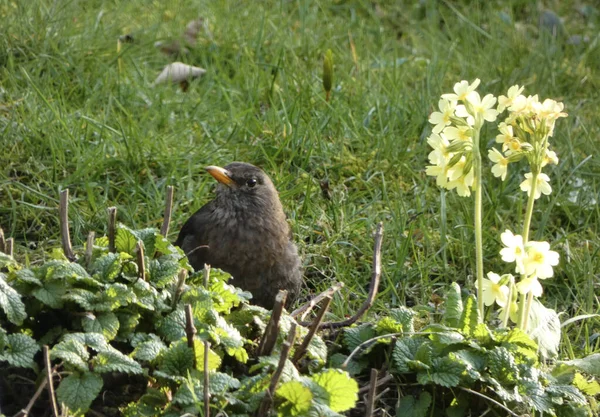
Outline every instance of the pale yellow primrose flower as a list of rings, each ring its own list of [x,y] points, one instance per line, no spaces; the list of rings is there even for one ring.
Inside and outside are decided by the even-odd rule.
[[[465,101],[468,94],[476,89],[480,83],[480,79],[475,79],[473,83],[469,84],[465,79],[460,82],[455,84],[453,88],[455,94],[450,93],[448,94],[444,94],[441,96],[443,99],[459,101]]]
[[[520,87],[518,85],[514,85],[508,89],[507,96],[499,96],[498,101],[498,107],[497,109],[499,113],[503,112],[505,108],[512,105],[514,99],[522,93],[524,86]]]
[[[445,127],[451,123],[451,118],[454,114],[456,105],[456,101],[450,101],[443,98],[439,100],[438,105],[440,111],[433,112],[430,116],[429,121],[431,124],[435,125],[433,129],[433,133],[440,133]]]
[[[457,127],[449,126],[444,129],[443,133],[449,141],[472,141],[472,129],[468,126],[461,126]]]
[[[530,241],[525,245],[525,249],[527,256],[524,258],[525,274],[529,276],[536,276],[537,278],[544,279],[549,278],[553,276],[553,267],[559,264],[559,253],[550,250],[550,246],[548,242],[542,242]]]
[[[544,195],[548,195],[553,191],[549,183],[550,179],[547,174],[541,173],[537,177],[537,181],[535,192],[534,199],[538,199],[543,192]],[[528,196],[530,195],[532,186],[532,173],[525,173],[525,179],[520,185],[521,190],[527,192]]]
[[[502,150],[505,151],[507,150],[512,139],[514,138],[513,127],[502,122],[497,126],[501,134],[496,136],[496,143],[502,143]]]
[[[433,134],[427,139],[428,143],[433,149],[428,155],[429,161],[434,165],[426,167],[426,174],[432,176],[436,176],[436,184],[443,187],[446,186],[447,182],[448,171],[447,164],[451,156],[447,149],[449,142],[443,135]]]
[[[491,94],[486,95],[483,99],[481,99],[479,93],[475,91],[471,91],[467,96],[467,100],[472,107],[475,114],[473,116],[479,115],[485,120],[489,122],[493,122],[497,119],[498,111],[493,108],[496,102],[496,98]]]
[[[505,285],[499,285],[501,278],[498,274],[492,272],[488,272],[487,275],[488,279],[484,278],[482,282],[483,288],[483,301],[486,306],[491,306],[495,302],[501,307],[506,307],[508,300],[509,287]]]
[[[521,274],[525,273],[525,269],[523,261],[525,255],[525,251],[522,235],[515,235],[508,229],[501,234],[501,241],[506,247],[501,250],[500,253],[502,260],[509,263],[516,262],[516,267],[515,269],[517,273]]]
[[[472,168],[466,175],[464,172],[464,167],[465,163],[464,158],[461,161],[448,170],[448,176],[450,180],[445,187],[450,190],[456,188],[457,194],[463,197],[468,197],[471,195],[470,188],[474,183],[474,171]]]
[[[557,165],[559,161],[556,153],[553,151],[546,149],[546,153],[541,165],[543,167],[549,164],[552,164]]]
[[[518,313],[519,309],[517,303],[513,301],[509,303],[510,307],[509,317],[510,319],[513,323],[517,323],[518,321]],[[505,308],[501,308],[500,307],[499,312],[501,318],[505,313],[507,307],[503,307]]]
[[[505,157],[497,149],[493,148],[488,151],[488,156],[491,161],[495,163],[491,170],[495,177],[500,177],[503,182],[506,179],[509,160]]]
[[[541,284],[536,276],[533,276],[525,278],[516,284],[517,291],[522,294],[527,294],[532,291],[533,296],[538,297],[542,295],[543,291]]]

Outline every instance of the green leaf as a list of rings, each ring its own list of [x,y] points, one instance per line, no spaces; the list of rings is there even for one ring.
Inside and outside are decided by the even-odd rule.
[[[202,379],[189,377],[184,382],[176,393],[173,398],[173,403],[183,405],[188,405],[195,404],[198,400],[203,398],[204,383]],[[209,372],[209,390],[211,397],[220,396],[224,396],[227,392],[240,387],[240,381],[233,377],[227,374],[219,372]]]
[[[364,342],[371,339],[376,336],[376,332],[371,324],[366,323],[358,326],[344,329],[344,340],[349,350],[351,351]]]
[[[74,288],[69,290],[62,298],[66,301],[70,301],[74,302],[84,309],[84,310],[91,311],[94,309],[94,305],[98,297],[95,293],[84,289],[78,288]]]
[[[503,384],[515,384],[519,379],[519,370],[516,364],[514,356],[509,350],[504,347],[496,347],[487,353],[488,360],[488,364],[491,376],[495,378]]]
[[[439,345],[443,348],[452,345],[461,344],[465,343],[465,339],[463,335],[459,332],[442,329],[439,329],[442,331],[436,332],[437,331],[430,332],[429,338],[435,343]],[[426,330],[427,331],[431,330],[428,327]]]
[[[166,316],[161,320],[157,324],[157,329],[159,334],[163,337],[169,341],[176,341],[186,336],[185,331],[186,321],[185,317],[185,313],[181,307]]]
[[[326,362],[328,353],[327,346],[321,337],[316,334],[311,340],[307,348],[307,357],[313,360],[318,361],[319,364],[323,364]]]
[[[200,371],[204,371],[204,362],[205,346],[203,342],[195,338],[194,343],[194,348],[196,359],[196,368]],[[218,369],[221,364],[221,360],[220,356],[215,353],[212,349],[209,349],[208,356],[208,365],[209,371],[214,371]]]
[[[179,264],[171,258],[167,256],[162,256],[158,259],[154,259],[150,261],[148,269],[149,282],[153,283],[158,288],[163,288],[172,283],[177,281],[180,268]]]
[[[348,410],[354,407],[358,399],[358,385],[356,381],[350,377],[348,373],[337,369],[330,369],[310,377],[314,381],[327,392],[329,399],[328,403],[330,408],[336,412],[340,412]]]
[[[36,286],[42,286],[42,283],[39,278],[37,278],[33,270],[27,268],[16,271],[15,274],[18,282],[30,284],[32,284]]]
[[[21,295],[6,282],[6,275],[0,272],[0,307],[5,313],[9,321],[18,326],[20,326],[27,317],[24,304],[21,300]]]
[[[54,346],[51,350],[50,355],[52,359],[60,359],[64,362],[80,371],[85,372],[89,370],[88,359],[89,361],[89,353],[85,345],[79,341],[74,339],[64,340]]]
[[[430,393],[425,391],[420,394],[418,401],[412,396],[408,395],[403,397],[399,399],[399,405],[396,410],[396,415],[404,417],[425,417],[429,416],[428,411],[431,405],[432,399]]]
[[[385,316],[378,320],[375,327],[377,335],[382,335],[396,333],[401,333],[403,330],[403,325],[392,318],[388,316]]]
[[[92,362],[94,371],[98,373],[118,372],[130,374],[141,374],[143,371],[139,363],[115,349],[100,351],[97,356],[93,358]]]
[[[443,357],[439,358],[433,358],[430,370],[426,372],[421,372],[417,374],[417,379],[420,384],[424,384],[433,383],[445,387],[454,387],[459,385],[463,373],[465,369],[464,365],[458,361],[454,360],[449,357]]]
[[[26,334],[17,333],[13,334],[9,334],[5,336],[3,345],[0,351],[0,361],[6,361],[12,366],[26,368],[35,368],[34,356],[40,349],[35,340]]]
[[[194,357],[192,349],[188,347],[186,343],[181,341],[172,344],[162,355],[162,359],[158,369],[169,375],[178,376],[187,376],[188,372],[193,369]]]
[[[600,377],[600,353],[596,353],[588,356],[584,358],[579,358],[567,361],[561,361],[559,362],[573,367],[588,374],[596,377]]]
[[[417,314],[415,311],[409,308],[402,306],[402,307],[391,309],[389,312],[389,317],[390,317],[402,325],[402,331],[408,333],[414,332],[414,318]]]
[[[461,363],[465,366],[466,372],[474,381],[481,379],[481,373],[485,370],[486,362],[484,354],[473,350],[464,349],[451,353],[450,356]]]
[[[587,380],[581,373],[575,373],[573,380],[573,385],[585,394],[589,396],[595,396],[600,394],[600,384],[594,379]]]
[[[44,281],[41,286],[32,290],[31,294],[38,300],[52,308],[57,309],[61,309],[63,306],[63,302],[62,298],[66,292],[66,288],[63,282],[59,281]]]
[[[98,352],[99,352],[111,349],[111,348],[103,334],[99,333],[69,333],[71,334],[66,334],[63,338],[64,341],[75,340],[84,345],[89,347]]]
[[[548,395],[539,381],[529,380],[525,379],[520,381],[520,386],[523,393],[522,397],[525,403],[537,410],[545,413],[551,411],[553,407],[553,402],[549,395]]]
[[[405,338],[397,340],[392,355],[396,370],[400,373],[407,373],[411,371],[411,367],[408,365],[414,360],[418,350],[424,342],[424,339],[420,338]]]
[[[87,332],[102,333],[108,341],[109,341],[115,338],[118,332],[120,323],[116,315],[110,312],[96,314],[88,313],[82,317],[82,327]]]
[[[65,280],[72,283],[81,280],[85,280],[91,277],[81,265],[64,260],[53,260],[45,263],[34,271],[37,277],[43,280]]]
[[[560,344],[561,334],[561,329],[560,320],[555,310],[546,308],[537,298],[534,298],[529,315],[529,323],[528,332],[532,339],[536,341],[539,347],[539,352],[542,357],[548,359],[555,358],[558,354],[558,349]]]
[[[459,323],[459,327],[464,335],[469,336],[473,336],[477,327],[477,326],[480,321],[480,317],[477,305],[477,301],[475,295],[470,295],[467,299],[465,303],[462,316]]]
[[[121,307],[126,306],[135,300],[135,295],[132,289],[126,285],[121,283],[114,283],[106,286],[102,292],[98,296],[93,306],[93,311],[104,312],[109,312]]]
[[[241,301],[237,289],[233,286],[226,283],[226,281],[216,280],[208,287],[214,301],[215,309],[220,313],[229,314],[229,313],[233,307],[237,307]]]
[[[460,324],[463,311],[463,304],[461,294],[461,290],[459,284],[455,282],[453,282],[448,290],[446,297],[445,304],[444,302],[445,309],[443,317],[443,323],[451,327],[458,328]]]
[[[277,408],[278,416],[297,416],[304,413],[310,409],[313,400],[313,396],[309,388],[297,381],[290,381],[283,384],[276,390],[275,395],[281,399],[282,403]]]
[[[137,360],[149,361],[153,361],[158,358],[161,353],[167,349],[167,346],[161,341],[159,337],[153,334],[149,334],[149,339],[141,343],[137,344],[132,354]]]
[[[132,230],[120,223],[117,226],[115,238],[115,248],[117,252],[124,252],[130,255],[134,256],[136,251],[137,239]]]
[[[85,413],[89,408],[91,404],[101,391],[103,384],[102,378],[99,376],[90,372],[83,373],[75,373],[68,376],[62,380],[56,391],[58,401],[65,404],[72,412]]]
[[[121,271],[122,267],[123,256],[118,253],[108,253],[95,260],[91,268],[91,271],[94,277],[104,282],[109,282],[114,280],[118,276]]]
[[[522,355],[527,358],[537,361],[538,346],[534,340],[522,330],[518,328],[515,328],[503,333],[501,332],[496,332],[496,341],[501,342],[503,346],[510,350]]]
[[[351,359],[343,370],[346,370],[351,376],[355,376],[361,373],[365,368],[365,366],[359,362],[355,361],[356,360]],[[329,367],[342,369],[342,364],[347,360],[348,356],[340,353],[336,353],[331,355],[329,359]]]

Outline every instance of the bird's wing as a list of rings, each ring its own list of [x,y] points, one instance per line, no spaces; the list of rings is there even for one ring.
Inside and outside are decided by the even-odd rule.
[[[208,250],[208,239],[207,226],[212,221],[211,214],[213,211],[213,202],[209,202],[197,211],[186,221],[181,230],[175,243],[175,245],[180,247],[187,255],[191,265],[196,270],[202,269],[206,261]]]

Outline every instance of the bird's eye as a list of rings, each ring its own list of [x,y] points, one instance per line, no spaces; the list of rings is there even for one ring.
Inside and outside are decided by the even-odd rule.
[[[250,188],[254,187],[257,183],[257,180],[253,178],[246,180],[246,185]]]

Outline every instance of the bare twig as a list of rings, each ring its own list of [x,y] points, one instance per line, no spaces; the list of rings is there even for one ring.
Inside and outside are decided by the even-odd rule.
[[[378,379],[376,385],[377,389],[378,388],[386,384],[394,379],[393,375],[387,374],[383,377]],[[367,393],[371,388],[371,384],[363,386],[359,389],[358,396],[363,395]]]
[[[85,258],[85,262],[88,267],[90,266],[93,253],[93,248],[95,237],[95,232],[91,230],[88,234],[86,244]]]
[[[334,293],[335,293],[345,286],[343,282],[337,282],[331,286],[331,287],[319,294],[313,298],[308,302],[302,306],[293,311],[290,315],[295,318],[298,316],[300,320],[304,320],[313,308],[322,300],[327,297],[332,297]]]
[[[270,319],[265,330],[257,351],[257,356],[267,356],[271,354],[275,345],[277,339],[279,328],[278,324],[284,307],[287,296],[287,290],[280,290],[275,299],[275,302]]]
[[[491,402],[504,410],[509,414],[514,417],[519,417],[519,415],[515,413],[505,406],[499,402],[492,398],[486,395],[476,391],[464,387],[458,386],[458,388],[464,391],[481,397]]]
[[[378,378],[378,373],[377,369],[373,368],[372,367],[370,375],[370,381],[366,404],[366,410],[365,417],[371,417],[373,416],[375,400],[377,382]]]
[[[317,331],[319,326],[323,319],[325,314],[328,309],[332,299],[330,296],[326,296],[322,306],[317,316],[310,326],[307,334],[301,344],[296,350],[293,357],[292,362],[296,365],[305,353],[308,346]]]
[[[172,305],[171,306],[174,310],[183,292],[183,286],[187,277],[187,270],[183,269],[182,268],[179,272],[178,277],[178,281],[174,293],[172,301]]]
[[[75,256],[72,249],[70,238],[68,219],[69,191],[68,188],[60,192],[59,211],[59,220],[60,228],[61,240],[63,251],[65,255],[69,261],[75,261]]]
[[[14,244],[14,238],[11,237],[11,238],[6,239],[5,246],[6,251],[4,252],[8,255],[12,257],[13,256]]]
[[[51,365],[49,349],[48,345],[44,345],[43,348],[44,361],[46,373],[48,391],[52,409],[53,417],[59,417],[60,413],[58,407],[54,390],[53,381],[53,371]]]
[[[146,280],[145,267],[144,250],[144,246],[142,240],[138,240],[136,247],[137,253],[138,278],[145,281]]]
[[[3,230],[4,229],[0,228],[0,252],[6,253],[6,242]]]
[[[188,346],[192,349],[193,353],[193,359],[194,357],[193,363],[194,369],[197,366],[194,339],[197,332],[194,323],[192,311],[192,307],[189,303],[185,305],[186,329],[187,342]]]
[[[204,367],[203,371],[204,379],[204,389],[203,393],[204,397],[204,417],[210,417],[210,402],[209,379],[209,360],[210,342],[205,340],[204,345]]]
[[[364,303],[354,315],[348,319],[337,322],[329,322],[320,324],[320,329],[330,328],[330,329],[349,326],[356,322],[357,320],[371,308],[373,304],[378,291],[381,273],[381,250],[383,234],[383,223],[380,222],[377,226],[374,239],[373,271],[368,296]]]
[[[210,265],[206,264],[205,263],[204,267],[203,284],[205,288],[208,288],[210,273],[210,269],[211,269]]]
[[[163,222],[162,226],[160,230],[161,235],[166,237],[168,233],[171,219],[173,201],[174,187],[172,186],[167,186],[166,192],[165,209]]]
[[[282,345],[278,366],[272,376],[269,387],[263,398],[256,414],[259,417],[267,416],[273,402],[273,398],[277,385],[282,374],[288,357],[295,338],[296,330],[296,323],[292,323],[286,340]]]
[[[113,253],[116,251],[115,240],[116,231],[116,227],[117,207],[108,207],[108,230],[109,248],[109,252]]]

